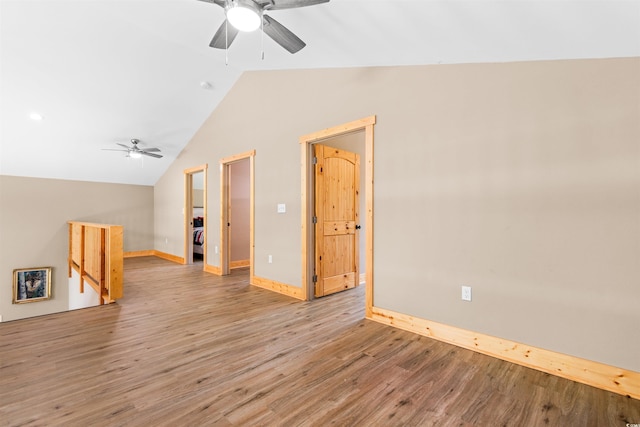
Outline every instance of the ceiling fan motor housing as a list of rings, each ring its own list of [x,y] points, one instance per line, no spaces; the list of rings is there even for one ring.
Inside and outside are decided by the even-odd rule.
[[[227,2],[225,9],[225,13],[229,23],[239,30],[247,32],[254,31],[260,27],[262,19],[262,11],[253,0],[234,0]]]

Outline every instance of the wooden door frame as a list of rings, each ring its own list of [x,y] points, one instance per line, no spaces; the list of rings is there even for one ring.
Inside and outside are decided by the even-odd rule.
[[[365,130],[365,157],[364,161],[365,173],[365,234],[365,258],[366,262],[365,269],[365,308],[366,316],[370,317],[372,313],[374,276],[373,261],[373,168],[374,126],[376,122],[376,115],[322,130],[317,132],[302,136],[299,140],[301,152],[301,189],[302,197],[301,216],[302,230],[301,234],[302,245],[301,249],[302,257],[302,300],[310,300],[310,275],[309,266],[313,264],[313,251],[308,250],[312,245],[310,232],[313,228],[311,207],[312,197],[309,186],[310,173],[311,169],[310,146],[315,143],[349,133]]]
[[[193,259],[192,244],[193,236],[192,216],[193,208],[193,174],[203,172],[203,211],[204,217],[203,230],[205,238],[203,248],[203,269],[206,269],[207,261],[207,217],[207,175],[208,163],[202,165],[190,168],[184,170],[184,230],[184,264],[193,264]]]
[[[255,191],[254,182],[255,149],[243,153],[220,159],[220,260],[220,275],[226,275],[230,274],[230,243],[229,228],[227,225],[229,221],[229,208],[230,188],[229,177],[231,164],[242,160],[249,159],[250,178],[250,210],[249,214],[250,230],[250,282],[253,282],[254,272],[254,195]]]

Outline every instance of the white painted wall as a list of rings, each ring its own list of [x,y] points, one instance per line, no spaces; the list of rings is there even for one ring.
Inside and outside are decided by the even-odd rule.
[[[80,275],[72,268],[72,276],[69,280],[69,310],[81,309],[100,305],[99,302],[99,295],[89,284],[85,282],[83,294],[80,291]]]

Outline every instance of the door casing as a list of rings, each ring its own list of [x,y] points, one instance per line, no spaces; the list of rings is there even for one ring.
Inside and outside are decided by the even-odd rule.
[[[373,262],[373,237],[374,221],[373,203],[374,127],[377,117],[374,115],[299,137],[301,160],[301,192],[302,196],[301,217],[301,236],[302,244],[301,248],[302,266],[302,299],[309,300],[313,290],[312,275],[314,262],[313,255],[313,228],[312,219],[313,213],[311,209],[313,194],[310,188],[310,175],[312,171],[311,152],[311,144],[338,136],[362,130],[365,132],[365,157],[364,161],[365,175],[365,212],[360,214],[366,217],[365,238],[365,314],[367,318],[372,315],[373,299],[374,273]]]

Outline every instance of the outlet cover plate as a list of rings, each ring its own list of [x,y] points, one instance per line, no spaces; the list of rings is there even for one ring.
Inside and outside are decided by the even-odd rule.
[[[472,299],[472,291],[470,286],[466,286],[464,285],[460,288],[462,288],[461,292],[461,296],[462,300],[467,301],[471,301]]]

